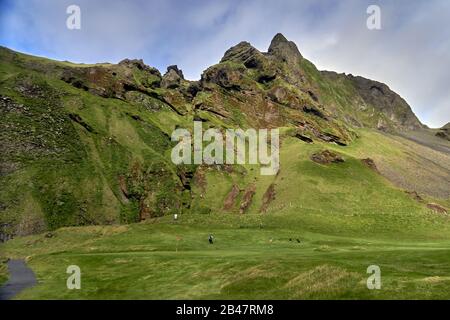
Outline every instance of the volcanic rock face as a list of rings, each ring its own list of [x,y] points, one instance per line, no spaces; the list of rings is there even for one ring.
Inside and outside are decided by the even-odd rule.
[[[329,150],[323,150],[323,151],[315,153],[311,156],[311,160],[312,160],[317,163],[326,165],[324,164],[339,163],[344,162],[344,160],[341,156],[334,152]]]
[[[239,90],[243,88],[243,84],[242,82],[243,78],[244,68],[236,68],[227,64],[220,65],[214,66],[205,71],[202,76],[201,82],[204,87],[208,87],[210,83],[211,84],[215,84],[225,89],[232,89]]]
[[[260,52],[249,43],[244,41],[227,50],[219,63],[205,70],[199,82],[185,80],[182,72],[176,65],[168,67],[163,77],[157,70],[144,64],[142,60],[123,60],[116,66],[112,65],[108,68],[95,67],[85,68],[68,68],[64,70],[61,79],[76,87],[104,97],[116,97],[120,99],[144,101],[142,94],[156,98],[169,105],[180,114],[185,114],[184,105],[192,102],[199,106],[198,110],[207,110],[227,118],[231,112],[222,106],[233,91],[233,98],[241,111],[259,115],[252,121],[246,121],[249,126],[275,126],[292,122],[293,114],[288,115],[289,119],[284,118],[282,109],[277,109],[277,104],[302,112],[297,116],[315,128],[314,131],[322,131],[319,125],[305,120],[304,113],[328,122],[327,127],[337,126],[333,119],[339,118],[349,125],[373,127],[384,131],[407,130],[415,130],[423,127],[406,102],[384,84],[360,77],[341,75],[331,72],[320,72],[311,64],[302,57],[295,43],[289,41],[281,34],[277,34],[272,40],[267,53]],[[335,100],[330,103],[329,91],[317,85],[317,79],[338,91],[337,84],[345,80],[355,90],[348,92],[348,101]],[[346,130],[337,129],[332,135],[342,138]],[[202,101],[192,101],[199,92],[203,92]],[[166,90],[165,92],[154,92],[159,87]],[[446,130],[437,134],[444,137]],[[154,104],[147,102],[155,110]],[[339,140],[348,140],[347,136]],[[229,121],[235,122],[236,118]]]
[[[142,59],[125,59],[121,61],[120,60],[119,65],[124,66],[128,68],[136,68],[140,70],[146,71],[152,74],[158,75],[160,77],[161,75],[159,71],[155,68],[149,66],[144,63]]]
[[[203,202],[210,192],[208,177],[210,167],[194,166],[181,170],[166,159],[173,146],[169,135],[175,128],[188,126],[194,120],[203,122],[204,127],[235,128],[284,128],[289,136],[310,144],[335,144],[345,147],[358,138],[354,126],[394,131],[423,128],[406,102],[382,83],[362,78],[321,71],[303,57],[294,43],[277,33],[266,52],[261,52],[247,42],[242,42],[226,51],[221,61],[204,71],[199,81],[186,80],[177,65],[169,66],[165,74],[139,60],[126,59],[117,64],[75,65],[40,60],[0,48],[0,65],[5,74],[0,91],[0,121],[2,148],[0,163],[0,179],[32,164],[44,173],[29,178],[23,185],[35,188],[28,193],[44,195],[37,205],[47,214],[45,223],[51,228],[72,225],[100,223],[132,222],[190,210],[207,213],[213,209]],[[271,184],[263,195],[258,195],[258,182],[246,181],[244,185],[234,181],[230,191],[220,200],[224,211],[247,213],[257,208],[264,213],[275,198],[275,184]],[[324,164],[337,163],[345,161],[338,153],[327,150],[312,155],[312,160]],[[86,187],[94,186],[90,192],[76,192],[80,181],[86,181]],[[225,171],[229,175],[238,175],[239,167],[233,167],[234,172]],[[39,164],[38,160],[46,164],[57,164],[52,168]],[[448,125],[440,131],[446,133],[450,129]],[[367,159],[369,168],[375,165]],[[3,207],[13,206],[12,201]],[[199,204],[192,199],[201,199]]]
[[[335,72],[325,71],[320,71],[321,75],[333,83],[344,83],[352,87],[354,91],[352,98],[353,102],[353,108],[356,114],[366,114],[369,118],[369,124],[366,119],[365,121],[354,121],[360,126],[369,126],[384,131],[393,131],[416,130],[425,127],[418,119],[411,109],[407,102],[385,84],[358,76],[339,74]],[[344,118],[356,120],[353,116]]]
[[[255,91],[248,79],[248,75],[252,75],[254,81],[267,85],[267,93],[274,102],[294,109],[298,109],[327,120],[326,110],[331,113],[331,117],[341,117],[350,125],[367,126],[386,131],[405,130],[414,130],[424,128],[404,99],[389,89],[388,85],[360,77],[355,77],[351,75],[339,75],[333,72],[319,72],[302,57],[295,43],[289,41],[281,34],[277,34],[272,40],[267,53],[260,52],[249,43],[244,41],[226,51],[219,64],[208,69],[202,76],[202,83],[204,87],[208,87],[208,83],[214,83],[226,89]],[[321,87],[317,86],[317,76],[312,77],[311,71],[317,72],[320,80],[328,83],[333,87],[338,83],[344,81],[354,88],[354,92],[349,92],[349,101],[339,107],[342,111],[337,110],[336,106],[324,104],[328,97]],[[349,105],[357,112],[346,115]],[[372,121],[363,120],[371,117]],[[357,97],[353,96],[356,91]]]
[[[295,43],[286,39],[281,33],[277,33],[272,40],[268,50],[268,53],[281,59],[291,65],[296,65],[302,57]]]
[[[172,65],[167,68],[167,71],[162,78],[161,85],[162,88],[169,89],[174,89],[180,86],[182,80],[184,80],[184,77],[182,72],[176,65]]]
[[[243,63],[247,68],[254,68],[261,67],[263,63],[262,61],[264,58],[261,52],[260,52],[249,43],[244,41],[231,48],[226,51],[223,57],[220,62],[232,61],[237,62]]]
[[[349,75],[348,77],[352,82],[358,92],[366,103],[372,105],[380,111],[400,129],[413,130],[423,128],[423,126],[420,122],[404,99],[394,92],[385,84],[358,76],[356,77]]]
[[[436,136],[446,140],[450,141],[450,123],[448,123],[442,127],[436,134]]]

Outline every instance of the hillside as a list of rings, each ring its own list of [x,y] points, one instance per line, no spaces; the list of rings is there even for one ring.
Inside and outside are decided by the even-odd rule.
[[[170,160],[170,151],[174,144],[170,139],[171,132],[178,127],[192,128],[193,120],[202,121],[204,127],[235,128],[282,128],[283,145],[298,145],[306,162],[308,152],[322,148],[333,149],[350,157],[349,162],[372,157],[381,174],[402,188],[445,200],[449,198],[449,168],[448,153],[429,150],[397,138],[394,135],[424,128],[405,101],[383,84],[362,78],[319,71],[299,53],[296,45],[279,34],[274,37],[267,53],[260,52],[244,41],[228,50],[219,63],[205,70],[200,81],[187,81],[177,66],[170,66],[164,75],[139,60],[124,60],[118,64],[78,65],[29,56],[1,48],[0,55],[2,157],[0,167],[3,189],[0,195],[2,234],[23,235],[74,225],[129,223],[175,213],[204,213],[228,211],[256,213],[262,209],[266,189],[275,184],[274,193],[284,195],[283,186],[291,182],[280,181],[285,173],[296,184],[304,176],[303,172],[293,173],[289,160],[281,164],[281,174],[272,180],[258,176],[252,166],[175,166]],[[334,183],[326,176],[326,168],[318,167],[318,175],[328,185]],[[309,192],[303,195],[311,207],[317,207],[318,198],[311,202]],[[243,210],[239,199],[247,194]],[[298,199],[298,195],[291,195],[286,200]],[[235,204],[224,205],[226,198]],[[326,198],[335,197],[321,194]]]
[[[384,84],[369,79],[319,70],[302,56],[295,44],[278,33],[265,53],[259,51],[244,41],[226,51],[220,62],[204,71],[199,81],[187,81],[177,66],[170,66],[164,74],[140,60],[124,60],[117,64],[82,65],[35,57],[0,48],[0,132],[1,136],[0,181],[0,236],[16,238],[0,246],[0,261],[5,257],[25,258],[38,275],[39,285],[23,294],[20,298],[259,298],[297,299],[302,298],[448,298],[448,255],[450,239],[450,142],[435,136],[437,132],[422,125],[406,102]],[[192,129],[193,121],[201,121],[204,128],[280,128],[280,171],[275,176],[261,176],[258,165],[174,165],[171,160],[171,133],[177,128]],[[66,274],[57,268],[66,264],[76,264],[91,271],[84,281],[87,291],[70,292],[60,286]],[[365,287],[366,267],[374,262],[383,268],[385,292],[368,291]],[[0,263],[0,283],[6,279],[6,268]],[[212,247],[206,240],[209,233],[214,233],[216,244]]]

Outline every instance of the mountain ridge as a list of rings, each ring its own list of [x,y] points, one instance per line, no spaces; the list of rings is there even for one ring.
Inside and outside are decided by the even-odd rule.
[[[421,147],[391,135],[410,130],[422,132],[423,126],[403,99],[381,83],[362,78],[321,71],[301,55],[296,45],[280,34],[274,37],[267,52],[261,52],[244,41],[226,51],[220,62],[206,69],[198,81],[186,80],[178,66],[169,66],[165,74],[137,59],[125,59],[116,64],[79,65],[28,56],[0,47],[0,102],[2,138],[1,181],[5,188],[0,195],[1,224],[5,226],[3,233],[22,235],[74,225],[130,223],[177,213],[259,213],[266,212],[286,185],[278,176],[270,180],[259,177],[252,166],[175,166],[168,156],[173,145],[169,135],[178,127],[192,129],[193,121],[201,121],[205,127],[230,128],[280,128],[282,148],[296,149],[302,166],[316,174],[304,182],[315,191],[314,178],[335,184],[327,176],[327,167],[310,167],[312,154],[320,153],[321,149],[332,149],[349,160],[341,166],[368,179],[376,179],[377,184],[392,188],[384,179],[403,189],[416,191],[433,198],[448,199],[448,155]],[[292,159],[288,158],[286,164],[281,163],[281,171],[292,173],[285,178],[300,176]],[[374,178],[374,173],[363,163],[370,163],[383,178]],[[331,197],[325,192],[311,207]],[[311,198],[318,198],[317,191],[311,193]]]
[[[376,126],[372,123],[371,127],[376,127],[383,130],[404,130],[412,130],[424,128],[424,126],[417,117],[404,99],[390,89],[386,84],[360,76],[354,76],[350,74],[339,74],[333,71],[321,70],[316,70],[321,74],[329,78],[333,78],[344,77],[354,83],[361,97],[361,108],[374,105],[385,115],[387,119],[378,119]],[[243,63],[248,69],[259,68],[264,69],[260,81],[268,80],[276,76],[272,66],[262,65],[266,57],[276,57],[289,65],[294,66],[299,60],[303,60],[315,69],[311,63],[302,56],[295,43],[286,39],[281,33],[277,33],[273,38],[267,52],[261,52],[252,46],[249,42],[243,41],[227,50],[217,66],[228,61],[238,61]],[[161,77],[161,72],[155,68],[145,65],[142,60],[134,59],[123,59],[118,65],[130,63],[142,68],[146,67],[152,70]],[[287,80],[295,85],[304,85],[305,75],[294,67],[294,76]],[[391,109],[386,108],[389,101],[398,104]],[[101,66],[112,66],[115,64],[109,64],[101,63],[92,65],[92,67]],[[352,124],[364,126],[365,124],[351,119]],[[191,83],[201,83],[203,80],[185,80]],[[381,103],[381,106],[376,103],[385,98],[386,102]],[[400,114],[395,114],[398,108],[402,109]],[[168,72],[170,67],[174,67],[178,70],[177,66],[168,66]],[[205,73],[209,68],[202,73],[202,78]],[[168,81],[177,82],[177,79]],[[162,84],[167,88],[168,84]],[[301,82],[297,82],[300,78]],[[392,121],[394,124],[392,128]],[[385,97],[379,97],[385,95]]]

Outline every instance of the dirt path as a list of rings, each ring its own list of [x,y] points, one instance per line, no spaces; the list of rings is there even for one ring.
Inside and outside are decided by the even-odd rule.
[[[0,288],[0,300],[7,300],[11,299],[25,289],[33,286],[37,283],[36,278],[34,273],[26,264],[24,260],[10,260],[8,263],[8,267],[10,275],[8,282]]]

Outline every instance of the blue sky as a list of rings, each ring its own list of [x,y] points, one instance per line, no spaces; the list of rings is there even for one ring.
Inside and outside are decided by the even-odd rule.
[[[406,99],[422,122],[437,128],[450,121],[450,0],[347,0],[343,1],[329,0],[228,0],[169,0],[151,1],[99,0],[0,0],[0,44],[18,51],[60,60],[89,63],[100,62],[117,62],[125,58],[143,58],[146,63],[156,67],[164,72],[168,64],[178,64],[188,79],[198,79],[202,71],[212,64],[217,63],[228,48],[245,39],[262,51],[266,51],[272,37],[278,32],[282,32],[287,38],[296,42],[303,56],[315,63],[318,68],[360,75],[384,82]],[[367,8],[370,4],[377,4],[381,7],[382,30],[368,30],[366,26]],[[66,29],[66,8],[73,3],[81,8],[81,30]]]

